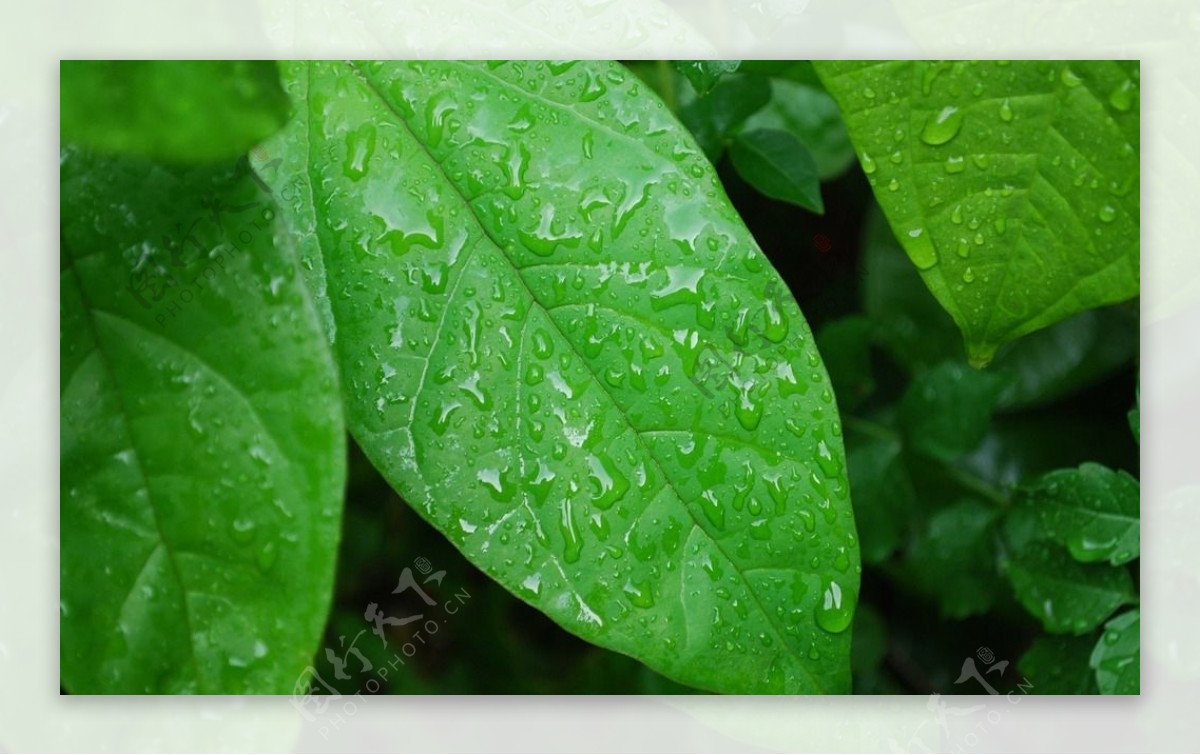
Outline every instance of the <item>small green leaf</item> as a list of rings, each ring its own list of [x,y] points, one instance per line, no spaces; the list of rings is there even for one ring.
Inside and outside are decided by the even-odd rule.
[[[1127,569],[1101,564],[1082,564],[1074,560],[1067,551],[1054,543],[1039,540],[1028,543],[1017,549],[1006,566],[1006,572],[1019,602],[1035,617],[1040,620],[1046,631],[1056,634],[1083,634],[1097,627],[1119,607],[1134,599],[1134,587]]]
[[[324,304],[347,390],[347,422],[369,458],[405,499],[487,574],[568,630],[592,642],[632,656],[672,678],[703,689],[733,692],[847,692],[850,684],[849,629],[857,596],[859,558],[833,395],[802,313],[721,191],[711,164],[653,94],[622,67],[606,63],[292,62],[285,71],[298,116],[269,146],[287,157],[265,179],[295,200],[286,208],[315,294]],[[547,84],[536,94],[524,84],[531,76]],[[612,123],[614,111],[632,118],[626,128]]]
[[[902,541],[906,530],[906,524],[915,508],[915,492],[901,456],[902,447],[899,439],[866,436],[852,431],[847,438],[847,449],[850,480],[857,520],[862,558],[866,563],[880,563],[889,557]]]
[[[210,163],[235,158],[280,128],[288,117],[288,99],[282,88],[276,63],[269,61],[63,61],[61,65],[60,125],[63,144],[74,143],[108,152],[140,156],[178,163]]]
[[[345,464],[345,437],[333,361],[289,247],[272,244],[274,206],[249,177],[249,169],[168,169],[138,160],[94,157],[70,148],[61,158],[62,243],[60,284],[61,312],[61,679],[70,693],[291,693],[322,637],[332,588]]]
[[[675,67],[692,84],[698,95],[704,96],[725,76],[736,72],[741,64],[741,60],[682,60],[673,62]]]
[[[716,163],[723,153],[728,139],[742,124],[750,116],[770,101],[770,86],[767,79],[761,76],[735,75],[724,79],[706,96],[697,98],[680,109],[679,117],[692,133],[700,147],[712,162]]]
[[[945,461],[951,461],[977,446],[986,434],[993,409],[1008,383],[1007,376],[977,371],[957,362],[945,362],[912,380],[900,403],[900,421],[906,440],[913,449]]]
[[[1123,471],[1114,471],[1095,463],[1086,463],[1076,469],[1054,471],[1042,477],[1025,491],[1028,503],[1037,510],[1043,529],[1048,537],[1067,547],[1075,559],[1082,562],[1107,561],[1114,565],[1126,564],[1139,556],[1140,536],[1140,490],[1138,481]]]
[[[733,165],[744,179],[766,196],[791,203],[819,214],[824,212],[820,191],[820,183],[812,157],[804,146],[792,135],[784,131],[759,130],[741,132],[734,137],[730,149],[730,155]]]
[[[863,316],[855,315],[834,321],[823,327],[816,337],[818,349],[824,358],[826,367],[832,381],[839,406],[844,410],[854,409],[874,391],[875,386],[870,357],[870,349],[873,327],[871,322]]]
[[[997,559],[993,524],[998,520],[998,510],[975,500],[964,500],[937,511],[915,539],[898,570],[904,581],[937,602],[944,616],[959,619],[985,612],[991,605],[1002,581],[997,566]]]
[[[771,77],[771,97],[767,105],[748,119],[743,127],[747,130],[775,130],[787,132],[799,141],[812,156],[820,180],[825,181],[838,177],[855,161],[856,156],[840,111],[830,95],[819,84],[812,85]]]
[[[1140,693],[1140,610],[1133,609],[1114,618],[1108,622],[1090,657],[1090,667],[1095,670],[1096,682],[1101,694],[1120,695],[1135,695]]]
[[[1000,345],[1080,311],[1136,297],[1139,290],[1139,66],[1137,61],[1028,61],[817,61],[813,65],[842,110],[865,173],[893,229],[932,292],[960,326],[973,364],[986,365]]]
[[[1018,669],[1032,684],[1032,693],[1042,695],[1092,695],[1099,694],[1094,673],[1089,666],[1089,659],[1095,643],[1095,635],[1086,635],[1081,637],[1059,636],[1045,636],[1037,638],[1018,662]]]

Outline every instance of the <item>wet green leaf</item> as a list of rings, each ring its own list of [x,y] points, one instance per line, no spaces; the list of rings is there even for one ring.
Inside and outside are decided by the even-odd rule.
[[[723,194],[710,164],[660,102],[622,68],[607,63],[291,63],[285,73],[299,116],[269,147],[289,157],[266,177],[287,203],[312,288],[323,303],[348,394],[348,424],[368,456],[405,498],[486,573],[565,628],[597,644],[631,655],[676,680],[704,689],[735,692],[846,692],[849,686],[849,626],[858,590],[858,554],[833,394],[803,316]]]
[[[974,500],[963,500],[936,512],[915,539],[899,569],[902,578],[938,604],[945,617],[959,619],[984,612],[990,607],[1002,581],[998,569],[993,525],[999,517],[995,508]]]
[[[1139,291],[1139,69],[1137,61],[821,61],[813,64],[843,112],[863,168],[897,236],[930,289],[960,327],[973,363],[986,364],[1002,344],[1080,311],[1133,298]]]
[[[1092,695],[1099,694],[1094,673],[1089,666],[1089,659],[1095,644],[1095,635],[1086,635],[1081,637],[1059,636],[1044,636],[1036,639],[1018,662],[1018,669],[1032,684],[1032,693],[1040,695]]]
[[[1102,694],[1125,695],[1135,695],[1140,693],[1140,611],[1135,608],[1108,621],[1090,657],[1090,667],[1095,670],[1096,682]]]
[[[713,88],[722,77],[737,71],[741,63],[741,60],[684,60],[673,62],[677,71],[687,78],[699,95],[704,96]]]
[[[791,133],[775,130],[742,131],[735,135],[730,146],[730,158],[739,175],[765,196],[790,203],[819,214],[824,212],[816,166],[806,148]]]
[[[1028,502],[1037,512],[1046,535],[1067,548],[1075,559],[1082,562],[1107,561],[1114,565],[1121,565],[1138,558],[1140,550],[1140,490],[1138,481],[1123,471],[1115,471],[1095,463],[1085,463],[1077,469],[1058,470],[1045,475],[1028,487],[1024,494]]]
[[[1019,602],[1042,623],[1046,631],[1057,634],[1082,634],[1096,628],[1118,608],[1134,599],[1134,586],[1127,570],[1103,564],[1082,564],[1074,560],[1066,550],[1051,542],[1035,540],[1016,549],[1005,569]]]
[[[748,130],[777,130],[789,133],[803,145],[813,158],[819,178],[824,181],[836,178],[855,162],[855,153],[839,109],[829,94],[819,84],[807,84],[773,76],[770,81],[771,91],[770,101],[746,121],[744,128]]]
[[[62,242],[60,286],[61,308],[61,679],[71,693],[290,693],[317,649],[331,597],[345,466],[344,432],[334,365],[290,248],[273,245],[272,203],[242,170],[174,170],[134,160],[100,158],[68,149],[61,160]]]
[[[61,65],[60,125],[63,144],[75,143],[107,152],[140,156],[178,163],[209,163],[236,158],[281,127],[288,117],[288,100],[281,86],[277,65],[271,61],[63,61]]]
[[[900,402],[900,421],[907,441],[913,449],[946,461],[953,460],[977,446],[986,434],[994,407],[1009,381],[1006,376],[976,371],[959,362],[944,362],[916,378],[911,382]]]

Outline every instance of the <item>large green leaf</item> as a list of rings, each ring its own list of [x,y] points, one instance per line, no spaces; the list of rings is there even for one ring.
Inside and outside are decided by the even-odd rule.
[[[176,171],[140,161],[99,158],[68,149],[61,161],[61,680],[71,693],[290,693],[315,652],[330,602],[344,472],[344,435],[334,365],[291,251],[273,244],[272,204],[242,169]]]
[[[1107,561],[1117,566],[1138,558],[1140,550],[1140,490],[1138,481],[1123,471],[1109,469],[1099,464],[1085,463],[1077,469],[1057,470],[1042,477],[1025,492],[1030,505],[1036,509],[1047,536],[1068,548],[1074,558],[1082,562]]]
[[[1000,345],[1083,310],[1135,297],[1139,289],[1139,69],[1137,61],[925,61],[847,62],[826,61],[814,63],[823,82],[840,105],[862,165],[895,233],[932,292],[960,326],[973,363],[986,364]]]
[[[1040,621],[1048,632],[1082,634],[1093,629],[1110,616],[1115,609],[1134,599],[1134,586],[1126,568],[1115,568],[1105,564],[1082,564],[1075,561],[1065,550],[1051,542],[1036,540],[1019,547],[1006,565],[1007,575],[1021,604]]]
[[[288,100],[282,88],[276,63],[269,61],[64,61],[61,65],[61,131],[63,143],[76,143],[108,152],[143,156],[175,162],[213,162],[237,157],[282,126],[288,116]]]
[[[474,63],[468,62],[290,63],[285,75],[299,115],[269,146],[285,160],[265,177],[287,200],[312,287],[323,301],[348,394],[348,423],[368,456],[415,508],[499,583],[581,637],[635,657],[679,681],[706,689],[736,692],[846,692],[849,684],[849,631],[858,585],[858,556],[837,415],[830,386],[803,316],[721,191],[715,173],[690,137],[644,85],[619,66],[599,63]]]
[[[1102,694],[1132,695],[1140,693],[1140,611],[1135,609],[1122,614],[1107,622],[1101,638],[1097,642],[1090,658],[1090,665],[1095,670],[1097,686]]]

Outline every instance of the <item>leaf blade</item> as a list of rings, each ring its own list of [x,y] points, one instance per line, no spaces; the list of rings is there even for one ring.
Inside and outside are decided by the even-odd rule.
[[[63,198],[61,440],[62,684],[73,693],[290,693],[316,649],[331,597],[344,459],[344,434],[333,366],[290,252],[273,245],[270,222],[256,227],[245,211],[270,207],[250,179],[226,169],[183,171],[67,151],[62,161]],[[213,206],[235,216],[212,220]]]
[[[1087,61],[945,62],[911,61],[869,62],[814,62],[823,82],[842,108],[865,171],[896,234],[932,292],[959,324],[973,362],[986,365],[1000,345],[1086,309],[1135,297],[1139,289],[1138,215],[1138,68],[1136,62]]]
[[[775,130],[753,130],[740,132],[734,137],[730,149],[730,157],[739,174],[762,193],[771,198],[790,203],[821,215],[824,211],[816,165],[807,149],[791,133]]]
[[[273,61],[63,61],[61,71],[61,130],[63,140],[110,153],[140,156],[177,163],[211,163],[235,158],[281,127],[288,117],[288,102],[280,84],[278,71]]]
[[[302,158],[283,166],[300,178],[300,200],[289,212],[300,231],[317,231],[304,254],[321,262],[317,281],[335,321],[334,336],[353,399],[348,408],[351,429],[373,462],[414,507],[502,585],[581,637],[638,658],[668,676],[705,689],[740,691],[847,691],[849,683],[848,610],[858,593],[852,527],[827,378],[810,364],[811,335],[792,299],[776,287],[764,305],[723,327],[707,316],[705,298],[737,295],[753,302],[769,284],[780,285],[728,204],[667,194],[670,184],[717,186],[711,166],[658,103],[633,91],[622,68],[579,62],[562,71],[527,64],[553,80],[552,96],[530,97],[519,84],[524,67],[441,63],[293,64],[287,75],[302,116],[276,139]],[[701,329],[708,356],[760,364],[764,354],[804,368],[803,376],[753,388],[742,383],[750,373],[702,360]],[[372,186],[388,188],[392,224],[404,236],[362,246],[344,243],[370,228]],[[475,130],[487,128],[490,145],[446,124],[467,122],[468,92],[505,94],[508,109],[476,111]],[[785,398],[813,417],[803,442],[762,406]],[[668,226],[658,229],[678,243],[644,248],[638,230],[672,217],[694,229],[692,237]],[[619,106],[645,120],[635,136],[601,125],[597,116]],[[340,233],[311,220],[311,207],[324,206],[348,230]],[[376,124],[374,159],[356,157],[367,123]],[[639,619],[664,627],[663,645],[647,647]],[[550,139],[544,155],[521,150],[530,133]],[[821,564],[798,569],[790,558],[802,550]],[[448,114],[439,124],[423,116],[429,101]],[[651,134],[679,161],[654,157]],[[421,227],[430,229],[416,246],[395,250]],[[803,496],[820,494],[828,509],[808,510]],[[587,218],[578,203],[581,194],[599,198]],[[744,251],[735,259],[719,253],[734,238]],[[768,428],[797,440],[759,442]],[[570,175],[576,188],[557,192],[561,175]],[[792,379],[804,381],[807,400],[792,392]],[[416,371],[398,367],[416,349]],[[267,175],[273,185],[287,184],[287,175]],[[430,208],[444,208],[445,218],[429,219]],[[739,635],[734,618],[755,630]]]

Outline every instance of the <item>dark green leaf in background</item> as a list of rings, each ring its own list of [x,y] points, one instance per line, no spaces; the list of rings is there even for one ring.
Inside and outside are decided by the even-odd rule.
[[[824,181],[836,178],[855,162],[856,156],[839,109],[832,98],[819,83],[802,83],[773,75],[770,79],[771,99],[763,108],[748,119],[743,127],[747,130],[777,130],[787,132],[799,141],[812,156],[820,179]]]
[[[1090,657],[1090,665],[1095,670],[1097,686],[1102,694],[1135,695],[1140,693],[1140,610],[1134,609],[1117,616],[1108,622]]]
[[[1032,541],[1017,549],[1006,565],[1007,574],[1019,602],[1042,623],[1046,631],[1057,634],[1082,634],[1096,628],[1118,607],[1134,600],[1134,585],[1127,570],[1103,564],[1082,564],[1074,560],[1064,548],[1047,541]]]
[[[288,114],[288,101],[280,83],[278,68],[273,61],[65,61],[61,63],[60,125],[62,142],[78,144],[106,152],[147,157],[177,163],[209,163],[235,158],[283,126]]]
[[[979,366],[990,361],[1000,345],[1081,311],[1135,297],[1139,290],[1139,67],[1137,61],[819,61],[813,65],[842,109],[861,164],[895,233],[932,292],[960,326],[971,360]]]
[[[1089,659],[1095,645],[1095,634],[1077,637],[1065,636],[1049,636],[1039,637],[1018,661],[1018,671],[1032,683],[1031,693],[1042,695],[1094,695],[1099,693],[1094,672],[1089,666]]]
[[[570,631],[698,688],[735,692],[848,692],[850,626],[858,588],[858,554],[833,394],[803,316],[725,197],[710,164],[662,104],[622,67],[603,63],[290,63],[286,75],[299,117],[267,148],[286,156],[265,178],[294,199],[287,209],[313,289],[323,301],[348,395],[348,423],[368,456],[405,498],[491,577]]]
[[[986,611],[991,605],[1002,581],[997,569],[994,524],[998,518],[998,510],[979,501],[965,500],[953,504],[935,513],[915,540],[900,568],[903,579],[938,604],[945,617],[959,619]]]
[[[67,150],[61,159],[61,680],[70,693],[290,693],[316,651],[330,603],[345,470],[345,437],[334,365],[290,248],[273,244],[274,205],[249,177],[249,168],[183,171]]]
[[[683,74],[693,86],[699,96],[704,96],[713,88],[722,77],[736,72],[741,64],[741,60],[682,60],[673,62],[676,70]]]
[[[823,327],[817,335],[817,344],[834,387],[838,405],[844,410],[852,410],[871,394],[875,388],[870,355],[873,325],[865,316],[853,315],[832,322]]]
[[[1111,470],[1099,464],[1087,463],[1077,469],[1059,470],[1047,474],[1028,487],[1025,493],[1029,504],[1036,509],[1046,535],[1068,549],[1076,560],[1083,562],[1107,561],[1114,565],[1124,564],[1138,557],[1140,552],[1140,490],[1138,481],[1125,472]]]
[[[916,494],[901,457],[902,445],[898,438],[872,437],[853,432],[846,441],[851,486],[858,525],[862,557],[865,562],[878,563],[886,559],[902,542],[907,524],[913,514]]]
[[[994,408],[1008,383],[1007,376],[973,370],[962,363],[947,361],[914,378],[900,402],[900,420],[907,441],[914,449],[944,461],[951,461],[977,446],[986,434]]]
[[[769,102],[771,94],[769,83],[765,77],[754,75],[733,75],[723,79],[705,96],[697,98],[681,108],[679,117],[692,133],[700,147],[712,162],[716,163],[724,152],[728,140],[746,119]]]
[[[735,136],[730,146],[730,158],[739,175],[763,194],[771,198],[790,203],[819,214],[824,212],[816,166],[806,148],[789,133],[776,130],[742,131]]]

